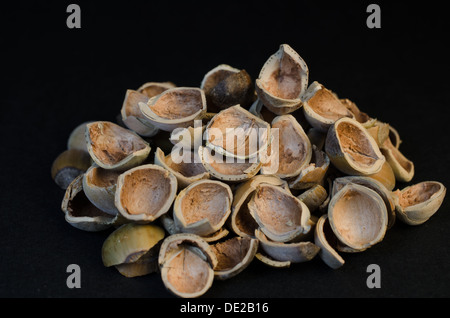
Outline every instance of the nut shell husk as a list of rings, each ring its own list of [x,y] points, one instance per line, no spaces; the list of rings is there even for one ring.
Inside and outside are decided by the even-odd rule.
[[[175,198],[177,190],[177,179],[170,171],[160,166],[153,164],[146,164],[127,170],[118,177],[115,196],[115,204],[120,214],[128,220],[136,222],[147,223],[154,221],[169,210]]]
[[[392,144],[391,140],[388,137],[381,148],[381,150],[387,161],[390,165],[394,173],[396,180],[400,182],[410,182],[414,176],[415,172],[414,164],[411,160],[404,156],[402,152]]]
[[[327,190],[321,185],[320,184],[316,184],[296,197],[300,200],[307,206],[311,213],[315,212],[327,198],[328,196]]]
[[[367,177],[374,179],[380,182],[390,191],[394,189],[396,184],[396,180],[395,175],[388,161],[386,160],[382,167],[380,171],[374,174],[367,175]]]
[[[193,183],[178,193],[173,206],[173,218],[176,226],[181,232],[196,234],[200,236],[207,236],[219,230],[225,223],[231,212],[231,203],[233,199],[233,194],[229,185],[217,180],[200,180]]]
[[[303,112],[308,123],[314,128],[321,132],[326,133],[333,124],[338,120],[342,118],[354,118],[353,114],[332,91],[328,90],[325,86],[315,81],[308,88],[303,97]]]
[[[91,165],[91,159],[89,155],[85,150],[73,148],[74,149],[68,149],[59,154],[55,159],[52,164],[51,169],[51,176],[54,181],[60,188],[65,190],[74,179],[78,176],[83,174]]]
[[[254,232],[258,225],[250,213],[247,205],[253,194],[259,184],[266,183],[281,187],[287,191],[289,191],[287,182],[276,176],[272,175],[257,175],[238,185],[234,192],[231,215],[228,220],[229,227],[238,235],[242,237],[248,237],[246,236],[254,237]]]
[[[363,126],[354,119],[346,118],[341,118],[334,123],[330,128],[327,135],[325,145],[325,151],[333,165],[342,172],[351,175],[368,175],[376,173],[380,171],[385,161],[384,157],[375,141]]]
[[[289,180],[289,187],[292,189],[307,189],[316,185],[322,183],[328,170],[330,164],[330,160],[325,152],[320,150],[314,145],[312,147],[312,154],[310,162],[301,170],[299,175]]]
[[[318,253],[319,256],[324,262],[326,264],[333,269],[336,269],[341,267],[345,264],[345,260],[341,257],[333,246],[336,246],[336,241],[337,239],[330,227],[327,214],[323,214],[318,220],[316,224],[314,235],[314,241],[316,245],[320,247],[320,251]]]
[[[306,90],[308,85],[308,81],[309,71],[306,63],[293,48],[286,44],[282,44],[277,52],[270,56],[263,66],[257,79],[255,87],[258,97],[270,111],[278,115],[282,115],[290,113],[302,107],[302,96]]]
[[[64,197],[62,201],[61,208],[65,215],[66,222],[78,229],[91,232],[103,231],[111,227],[116,218],[102,211],[93,205],[86,196],[83,190],[83,175],[78,175],[67,188]]]
[[[158,243],[164,239],[165,235],[164,229],[154,224],[147,224],[127,223],[114,230],[105,240],[102,246],[102,259],[104,266],[109,267],[124,264],[135,263],[142,257],[155,247],[159,247]]]
[[[248,180],[257,174],[260,170],[262,164],[256,158],[241,160],[216,154],[212,156],[210,148],[204,147],[199,147],[198,152],[202,164],[205,170],[209,173],[212,178],[227,182],[240,182]]]
[[[194,234],[183,233],[171,235],[165,238],[161,246],[158,261],[160,268],[162,280],[166,288],[176,296],[184,298],[193,298],[198,297],[207,292],[212,285],[214,278],[214,272],[213,268],[217,266],[218,261],[210,245],[199,236]]]
[[[158,147],[155,152],[155,157],[154,162],[170,171],[177,178],[178,186],[178,190],[183,189],[192,183],[199,180],[206,179],[210,179],[210,174],[204,167],[199,156],[195,151],[191,151],[183,148],[183,153],[184,154],[180,155],[181,162],[178,162],[179,160],[174,161],[172,157],[172,153],[165,155],[163,151]]]
[[[401,190],[396,190],[393,194],[395,205],[396,214],[400,220],[409,225],[419,225],[424,223],[438,211],[446,195],[446,187],[441,182],[433,181],[425,181],[404,188]]]
[[[151,149],[148,143],[135,133],[130,130],[108,121],[96,121],[86,125],[86,139],[88,152],[95,163],[99,166],[105,169],[111,169],[124,171],[140,164],[148,157]]]
[[[351,183],[346,185],[332,197],[328,206],[328,218],[332,229],[338,240],[345,245],[356,251],[362,251],[378,243],[383,239],[386,232],[388,219],[386,206],[380,195],[373,190],[361,185]]]
[[[148,102],[149,98],[148,96],[132,89],[127,89],[121,110],[121,118],[124,125],[129,129],[135,132],[141,136],[150,137],[154,136],[159,132],[158,128],[145,121],[145,119],[142,114],[139,107],[139,102],[146,103]]]
[[[311,230],[311,226],[309,222],[310,216],[310,211],[304,203],[287,191],[279,187],[268,184],[259,184],[253,194],[251,199],[248,204],[249,211],[257,223],[264,234],[270,239],[277,242],[285,242],[297,240],[306,235]]]
[[[83,174],[83,189],[86,196],[95,206],[104,212],[114,216],[118,214],[118,211],[115,205],[115,196],[117,179],[121,172],[101,168],[94,164]]]
[[[148,103],[138,103],[141,112],[146,121],[162,130],[170,132],[176,128],[180,128],[194,126],[194,121],[202,118],[206,111],[206,100],[204,92],[201,89],[192,87],[175,87],[167,90],[160,94],[149,99]]]
[[[215,278],[222,280],[230,279],[243,271],[252,261],[258,249],[258,240],[250,237],[234,237],[223,242],[219,242],[211,246],[217,258],[218,262],[214,270]]]
[[[240,159],[248,159],[256,156],[267,148],[271,141],[270,124],[254,115],[239,105],[235,105],[219,112],[210,120],[206,127],[205,136],[205,146],[215,151],[222,155]],[[237,136],[237,146],[234,140]],[[227,142],[227,136],[231,141]]]
[[[272,121],[271,126],[272,134],[276,128],[278,131],[278,140],[271,143],[270,148],[270,159],[268,163],[264,163],[261,169],[261,174],[274,174],[282,178],[291,178],[299,175],[305,166],[309,164],[312,156],[312,147],[309,139],[302,127],[292,115],[281,115],[283,116],[278,116]]]
[[[268,239],[261,230],[257,229],[255,232],[255,236],[259,241],[262,250],[268,255],[272,258],[276,260],[281,262],[300,263],[312,260],[316,256],[320,249],[317,245],[309,241],[293,242],[291,243],[275,242]]]

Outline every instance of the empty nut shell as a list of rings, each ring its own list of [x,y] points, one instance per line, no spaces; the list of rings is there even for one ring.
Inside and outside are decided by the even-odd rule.
[[[81,230],[93,232],[105,230],[111,227],[115,221],[115,217],[102,211],[92,204],[86,196],[83,190],[83,175],[80,175],[74,179],[67,188],[64,197],[62,201],[61,208],[65,215],[65,220],[74,227]]]
[[[317,82],[313,82],[308,88],[303,98],[303,111],[306,119],[313,128],[326,133],[331,126],[338,120],[342,118],[354,118],[353,114],[341,101],[336,95],[321,84]]]
[[[254,157],[267,148],[270,143],[270,124],[259,118],[243,108],[239,105],[235,105],[219,112],[212,118],[206,127],[205,136],[206,146],[222,155],[240,159],[246,159]]]
[[[407,182],[411,181],[413,177],[415,172],[414,163],[403,155],[401,151],[392,144],[390,138],[387,138],[381,148],[381,150],[387,161],[390,165],[394,173],[396,180],[400,182]]]
[[[212,245],[212,249],[217,258],[218,262],[214,270],[215,278],[222,280],[232,278],[244,270],[252,261],[258,249],[258,240],[250,237],[233,237],[233,238]]]
[[[233,195],[230,187],[226,184],[220,181],[214,180],[200,180],[193,183],[184,189],[180,191],[175,200],[173,210],[173,216],[176,227],[182,232],[187,233],[193,233],[202,236],[207,236],[217,231],[223,226],[231,212],[231,203],[233,199]]]
[[[308,86],[308,81],[309,71],[306,63],[293,48],[286,44],[282,44],[277,52],[270,56],[263,66],[256,81],[256,90],[258,97],[270,111],[278,115],[288,114],[298,109],[302,106],[302,102],[301,98]]]
[[[357,251],[362,251],[380,242],[384,237],[387,227],[388,216],[385,203],[378,193],[364,186],[351,183],[346,185],[333,196],[328,206],[328,217],[332,229],[339,241],[345,245]]]
[[[207,292],[212,285],[214,278],[214,269],[218,262],[216,256],[212,250],[211,246],[198,235],[185,233],[171,235],[165,238],[161,246],[158,260],[160,268],[162,281],[167,289],[178,297],[187,298],[193,298],[198,297]]]
[[[68,149],[59,154],[53,162],[51,168],[51,176],[55,183],[61,188],[65,190],[69,185],[77,176],[81,175],[90,167],[91,163],[91,159],[89,155],[86,151],[79,149]]]
[[[146,103],[139,102],[138,104],[141,112],[145,118],[150,124],[155,126],[162,130],[170,132],[176,128],[194,126],[194,120],[201,119],[206,112],[206,100],[204,92],[200,88],[182,87],[175,87],[167,90],[160,94],[153,97]]]
[[[153,164],[146,164],[130,169],[118,176],[115,197],[115,204],[120,214],[125,218],[131,221],[146,223],[151,222],[155,220],[170,209],[177,192],[177,179],[170,171],[160,166]]]
[[[409,225],[419,225],[424,223],[432,216],[433,216],[440,207],[446,195],[446,188],[442,183],[435,181],[424,181],[405,188],[401,190],[396,190],[393,194],[395,202],[397,216],[400,220]]]
[[[377,144],[364,127],[354,119],[346,118],[341,118],[334,123],[330,128],[327,135],[325,145],[325,151],[330,159],[334,166],[342,172],[351,175],[368,175],[376,173],[380,171],[386,159],[381,152]]]
[[[323,214],[319,219],[316,224],[314,235],[314,241],[316,245],[320,247],[319,256],[330,268],[336,269],[342,267],[345,263],[344,259],[337,253],[336,248],[337,243],[337,239],[332,230],[329,223],[327,214]]]
[[[271,130],[273,134],[275,130],[278,130],[278,140],[272,142],[268,150],[270,153],[268,162],[263,164],[261,171],[262,174],[274,174],[282,178],[291,178],[299,175],[306,165],[308,165],[312,156],[312,147],[309,139],[302,127],[292,115],[284,115],[275,117],[271,124]]]
[[[310,231],[311,227],[309,223],[310,215],[310,211],[304,203],[287,191],[279,187],[272,185],[263,183],[258,185],[248,205],[249,211],[257,223],[264,234],[273,241],[282,242],[286,242],[299,239]]]
[[[111,169],[123,171],[141,164],[148,156],[150,152],[150,145],[135,133],[114,123],[105,121],[98,121],[87,124],[86,129],[86,139],[88,152],[97,165],[105,169]]]

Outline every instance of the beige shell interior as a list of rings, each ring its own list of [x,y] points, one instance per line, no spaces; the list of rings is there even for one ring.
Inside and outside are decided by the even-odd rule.
[[[302,207],[296,202],[294,197],[288,195],[275,187],[260,185],[253,196],[253,202],[259,218],[268,230],[273,233],[285,233],[294,230],[302,225],[301,222]]]
[[[250,138],[250,134],[256,133],[255,137],[260,133],[259,129],[268,128],[268,124],[249,116],[244,111],[240,111],[238,107],[231,107],[222,111],[215,116],[207,129],[210,131],[209,143],[221,147],[231,153],[238,155],[249,155],[252,150],[256,150],[259,146],[256,141],[254,145],[251,141],[255,141],[255,138]],[[227,129],[233,129],[233,134],[227,133]],[[230,140],[227,141],[227,135]],[[233,141],[230,137],[234,137]]]
[[[241,263],[247,254],[249,250],[252,240],[249,238],[234,237],[223,242],[215,243],[217,244],[212,245],[212,249],[216,256],[218,261],[217,265],[213,270],[220,271],[230,269]]]
[[[200,156],[194,151],[186,151],[185,153],[183,149],[183,153],[179,156],[183,156],[183,160],[180,162],[174,162],[170,154],[164,157],[165,162],[168,167],[186,177],[191,177],[199,175],[206,172],[205,168],[201,162]]]
[[[202,182],[191,188],[186,192],[181,201],[181,211],[186,224],[191,224],[204,219],[208,219],[211,225],[219,224],[223,219],[229,209],[231,204],[229,194],[226,188],[218,183],[208,182]]]
[[[383,145],[382,151],[384,152],[386,150],[390,150],[390,153],[398,164],[407,172],[410,173],[413,169],[413,162],[408,159],[401,153],[399,149],[394,146],[391,141],[389,137],[388,139],[386,139]]]
[[[102,217],[111,218],[114,217],[104,212],[91,203],[91,202],[87,197],[81,187],[80,190],[74,190],[78,191],[67,203],[67,211],[70,215],[70,216],[75,218],[82,217],[88,217],[92,218],[97,217]]]
[[[204,148],[202,153],[204,164],[208,165],[217,173],[227,176],[233,176],[242,175],[251,172],[252,168],[254,167],[255,163],[248,159],[242,162],[244,160],[240,160],[230,157],[226,157],[213,152],[210,154],[208,150]]]
[[[288,175],[296,172],[298,168],[308,163],[311,157],[311,145],[306,135],[299,132],[290,120],[286,119],[287,120],[279,120],[272,124],[272,129],[277,128],[279,129],[279,148],[278,155],[279,165],[278,174],[284,174]]]
[[[168,90],[161,95],[153,105],[149,106],[154,113],[160,117],[167,119],[179,119],[188,117],[193,115],[203,109],[203,102],[200,90],[192,89],[184,89],[182,90],[174,89],[172,90]]]
[[[106,122],[90,124],[88,130],[92,150],[95,156],[102,162],[106,164],[111,165],[118,163],[135,152],[143,149],[147,147],[147,145],[141,138],[124,128],[112,123]]]
[[[211,269],[209,263],[205,261],[198,255],[189,249],[184,248],[168,261],[165,267],[168,267],[167,274],[167,278],[168,282],[177,292],[185,294],[194,294],[203,290],[208,283]]]
[[[431,182],[422,182],[412,186],[408,188],[403,191],[397,192],[399,199],[399,205],[405,208],[419,204],[425,202],[431,198],[441,190],[441,186],[439,183]]]
[[[260,79],[263,87],[272,95],[285,99],[294,99],[298,98],[304,86],[301,74],[304,71],[298,61],[294,57],[289,54],[287,54],[283,51],[276,54],[277,58],[266,67],[260,76]]]
[[[121,191],[121,204],[128,213],[133,215],[138,214],[148,214],[153,215],[159,212],[169,198],[171,191],[171,180],[166,172],[158,169],[138,169],[126,175],[125,176]]]
[[[381,230],[385,224],[383,218],[380,214],[380,208],[379,203],[373,198],[360,191],[350,188],[347,189],[337,201],[333,208],[333,219],[334,227],[345,240],[347,242],[351,242],[356,245],[361,246],[368,244],[377,239]]]
[[[116,185],[118,176],[120,175],[120,172],[114,171],[115,170],[104,169],[100,167],[93,167],[86,176],[88,184],[101,188],[108,188],[113,186]]]
[[[342,151],[348,155],[353,161],[363,166],[372,166],[379,158],[374,150],[373,145],[368,138],[360,128],[355,125],[346,121],[342,121],[336,128],[336,133],[339,139]]]
[[[311,109],[317,114],[325,118],[335,121],[343,117],[353,117],[352,113],[348,110],[346,106],[342,104],[342,103],[332,92],[325,88],[323,88],[316,91],[312,97],[308,100],[308,104]]]
[[[126,98],[125,103],[125,112],[127,116],[142,117],[142,114],[139,108],[138,104],[139,102],[146,103],[148,102],[149,98],[149,97],[136,91],[132,90],[127,90]]]

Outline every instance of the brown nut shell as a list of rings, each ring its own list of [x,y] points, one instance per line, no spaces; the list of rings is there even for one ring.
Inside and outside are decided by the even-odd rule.
[[[387,229],[388,216],[385,203],[378,193],[364,186],[351,183],[346,185],[333,196],[328,206],[328,217],[332,229],[339,241],[345,245],[357,251],[362,251],[378,243],[383,239]]]
[[[329,223],[327,214],[323,214],[319,219],[316,224],[314,235],[314,241],[316,245],[320,247],[319,256],[330,268],[336,269],[342,267],[345,263],[344,259],[337,253],[336,248],[337,243],[337,239],[332,230]]]
[[[376,173],[380,171],[386,159],[381,152],[377,144],[364,127],[354,119],[346,118],[341,118],[334,123],[330,128],[327,135],[325,145],[325,151],[330,159],[331,163],[342,172],[351,175],[368,175]]]
[[[349,110],[347,108],[335,94],[324,86],[316,81],[309,86],[303,98],[303,111],[306,119],[311,126],[321,132],[326,133],[331,126],[338,120],[342,118],[354,118],[353,113]]]
[[[131,221],[146,223],[154,221],[169,210],[176,195],[177,187],[177,179],[170,171],[160,166],[152,164],[145,164],[126,171],[118,177],[115,196],[115,204],[120,214],[125,218]]]
[[[233,199],[233,195],[231,189],[227,184],[220,181],[207,179],[197,181],[180,191],[175,200],[173,208],[173,218],[176,226],[181,232],[188,233],[193,233],[202,236],[207,236],[219,230],[225,223],[231,212],[231,203]]]
[[[162,130],[170,132],[176,128],[194,126],[194,120],[201,119],[206,112],[206,98],[202,89],[191,87],[175,87],[167,90],[160,94],[149,99],[147,103],[138,102],[140,110],[146,121]]]
[[[298,109],[302,106],[302,102],[301,98],[308,86],[308,81],[309,71],[306,63],[293,48],[286,44],[282,44],[277,52],[270,56],[263,66],[256,81],[256,90],[258,97],[269,110],[278,115],[282,115],[290,113]]]
[[[205,136],[205,146],[225,156],[241,159],[246,159],[254,157],[267,148],[270,143],[270,124],[259,118],[243,108],[239,105],[235,105],[219,112],[211,119],[206,127]]]
[[[419,225],[424,223],[438,211],[446,195],[446,187],[441,182],[433,181],[425,181],[403,188],[405,189],[393,191],[393,196],[395,201],[396,211],[398,218],[405,223],[409,225]]]
[[[51,169],[51,176],[55,183],[61,188],[65,190],[69,185],[77,176],[81,175],[90,167],[91,163],[91,159],[89,155],[85,150],[79,149],[73,148],[75,149],[68,149],[59,154],[55,159],[52,164]]]
[[[277,140],[272,140],[269,151],[271,152],[269,160],[262,165],[261,172],[263,174],[274,174],[282,178],[291,178],[299,175],[305,166],[309,164],[312,156],[312,147],[309,139],[302,127],[292,115],[284,115],[275,117],[271,124],[272,135],[278,129]]]
[[[248,204],[249,211],[257,223],[264,234],[273,241],[282,242],[297,240],[308,233],[312,226],[309,224],[310,212],[305,204],[289,192],[279,187],[270,184],[260,183],[257,187],[253,194],[251,199]]]
[[[111,169],[123,171],[141,164],[148,156],[151,150],[149,144],[135,133],[130,130],[108,121],[98,121],[86,124],[86,139],[88,151],[94,162],[99,166],[105,169]]]
[[[212,245],[212,249],[217,258],[218,262],[214,270],[215,278],[222,280],[225,280],[233,277],[242,272],[252,261],[258,249],[258,240],[250,237],[234,237]]]
[[[414,176],[415,170],[414,164],[411,160],[404,156],[402,152],[392,144],[391,140],[388,137],[381,148],[381,150],[387,161],[390,165],[394,173],[396,180],[400,182],[410,182]]]
[[[67,188],[64,197],[62,201],[61,208],[65,215],[66,222],[78,229],[86,231],[93,232],[105,230],[111,227],[115,221],[115,217],[102,211],[92,204],[86,196],[83,190],[83,175],[78,175]]]

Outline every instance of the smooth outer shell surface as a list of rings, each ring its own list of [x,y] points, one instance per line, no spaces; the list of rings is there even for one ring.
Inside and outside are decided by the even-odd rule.
[[[121,110],[121,116],[122,120],[126,127],[130,129],[138,134],[142,136],[150,137],[155,135],[158,133],[159,129],[147,122],[144,123],[145,119],[142,114],[139,108],[138,102],[147,103],[150,98],[146,95],[138,92],[134,90],[128,89],[126,92],[123,104]]]
[[[266,174],[268,168],[270,174],[274,174],[282,178],[288,178],[298,176],[306,165],[308,165],[312,156],[312,147],[309,139],[302,127],[292,115],[281,115],[283,116],[278,116],[272,121],[271,126],[272,132],[277,128],[279,138],[278,143],[272,143],[271,148],[278,144],[278,149],[272,149],[277,160],[270,160],[269,163],[263,165],[261,172],[262,174]],[[272,166],[277,165],[278,169]]]
[[[125,263],[134,263],[162,240],[165,236],[164,230],[159,226],[151,224],[145,224],[129,223],[121,226],[112,232],[105,240],[102,246],[102,259],[104,266],[108,267]]]
[[[93,121],[89,121],[81,124],[74,128],[70,134],[68,139],[67,142],[67,149],[78,149],[87,152],[86,138],[85,137],[86,125]]]
[[[218,261],[210,245],[200,237],[194,234],[183,233],[168,236],[162,243],[160,250],[158,262],[160,266],[162,280],[166,288],[177,296],[185,298],[194,298],[203,295],[212,285],[214,278],[214,272],[213,268],[217,265]]]
[[[215,156],[211,155],[210,149],[205,147],[199,147],[198,154],[204,168],[212,177],[222,181],[233,182],[240,182],[248,180],[254,176],[260,171],[261,163],[254,158],[256,160],[245,160],[245,161],[230,157]]]
[[[396,180],[395,175],[388,161],[386,160],[382,167],[380,171],[374,174],[367,175],[367,177],[374,179],[380,182],[390,191],[394,189],[396,184]]]
[[[403,155],[391,142],[392,141],[388,138],[385,142],[381,148],[381,151],[386,158],[386,160],[390,165],[394,173],[396,180],[402,182],[407,182],[411,181],[413,177],[415,172],[414,163]]]
[[[331,245],[336,245],[336,238],[329,224],[327,214],[323,214],[319,219],[316,224],[314,235],[314,241],[316,245],[320,247],[319,256],[328,266],[334,269],[340,268],[344,265],[345,261],[337,252]]]
[[[83,189],[86,196],[95,206],[104,212],[116,216],[118,211],[115,205],[115,196],[117,179],[120,174],[121,173],[113,170],[104,169],[93,164],[86,172],[83,176]]]
[[[208,92],[213,89],[216,84],[223,80],[227,77],[232,74],[239,73],[240,70],[229,65],[225,64],[220,64],[212,69],[206,73],[200,85],[200,88],[204,90],[206,92]]]
[[[223,280],[231,278],[243,271],[252,261],[258,249],[258,240],[248,237],[235,237],[222,242],[217,243],[212,246],[212,249],[216,256],[218,261],[218,265],[214,268],[215,278]]]
[[[311,126],[322,132],[326,133],[331,126],[338,120],[342,118],[352,118],[354,117],[353,113],[346,108],[335,94],[326,88],[321,84],[317,82],[313,82],[309,87],[303,98],[304,107],[303,108],[306,120],[310,123]]]
[[[61,205],[61,208],[65,215],[65,220],[74,227],[81,230],[93,232],[105,230],[112,226],[114,221],[114,217],[102,211],[93,205],[86,196],[83,190],[83,185],[82,181],[83,175],[78,175],[67,188]]]
[[[233,199],[231,215],[229,219],[229,225],[234,232],[241,237],[254,236],[254,232],[258,225],[252,216],[250,215],[247,204],[251,198],[253,193],[259,184],[266,183],[281,187],[288,191],[289,191],[287,182],[276,176],[272,175],[257,175],[249,180],[240,184],[235,190]]]
[[[374,139],[379,147],[381,147],[389,136],[389,125],[385,123],[383,123],[377,120],[375,120],[373,124],[369,127],[366,128],[369,133]]]
[[[139,222],[149,222],[153,221],[169,210],[176,195],[177,189],[177,179],[170,171],[160,166],[152,164],[147,164],[136,167],[123,173],[118,177],[115,196],[115,204],[122,216],[129,220]]]
[[[311,227],[309,223],[310,215],[310,211],[304,203],[287,191],[279,187],[268,184],[259,184],[248,204],[249,211],[265,235],[271,240],[279,242],[288,242],[299,238],[308,233]]]
[[[345,245],[355,250],[364,250],[378,243],[383,239],[387,229],[387,223],[388,219],[386,206],[382,198],[374,191],[364,186],[352,183],[345,186],[333,196],[328,206],[328,217],[332,229],[339,241]]]
[[[354,102],[346,98],[342,99],[340,99],[340,102],[353,114],[354,118],[355,119],[362,124],[368,123],[371,119],[369,115],[361,111],[360,110]]]
[[[311,213],[318,209],[321,204],[327,199],[328,195],[327,191],[326,190],[322,185],[319,184],[318,183],[301,194],[296,197],[303,202],[307,206]]]
[[[278,261],[285,262],[296,263],[300,263],[308,261],[312,259],[316,256],[320,249],[318,246],[313,243],[308,241],[289,243],[275,242],[271,241],[265,236],[263,232],[257,229],[255,232],[255,235],[258,240],[261,247],[264,252],[272,258]]]
[[[302,102],[301,97],[306,90],[308,85],[308,79],[309,73],[307,65],[304,60],[300,57],[296,51],[286,44],[282,44],[277,52],[270,56],[261,69],[258,79],[256,79],[256,90],[258,97],[270,111],[278,115],[288,114],[298,109],[302,106]]]
[[[177,179],[178,183],[178,188],[179,190],[183,189],[192,183],[199,180],[205,179],[209,179],[210,175],[204,167],[201,162],[201,160],[198,155],[195,151],[191,151],[187,152],[185,148],[183,151],[183,160],[179,163],[173,161],[171,155],[172,154],[165,155],[163,151],[158,147],[155,152],[155,164],[159,165],[165,168],[174,174]]]
[[[397,215],[404,223],[411,225],[419,225],[425,222],[438,211],[446,195],[446,188],[442,183],[435,181],[424,181],[397,191],[393,192],[396,208]]]
[[[181,232],[192,233],[202,236],[206,236],[217,231],[223,226],[231,212],[231,204],[233,199],[233,195],[230,187],[226,184],[220,181],[214,180],[200,180],[193,183],[181,191],[180,191],[175,200],[173,210],[173,216],[176,227],[180,229]]]
[[[222,155],[242,159],[247,159],[251,157],[255,157],[261,151],[266,150],[270,142],[270,124],[262,120],[243,108],[239,105],[235,105],[219,112],[212,118],[206,127],[205,136],[206,146]],[[227,146],[227,137],[233,137],[233,141],[229,141]],[[258,137],[259,142],[250,137]],[[237,138],[237,145],[234,143]],[[236,137],[238,134],[242,138]]]
[[[388,218],[388,222],[387,227],[389,229],[394,225],[396,217],[395,210],[395,203],[391,191],[386,188],[382,183],[369,177],[359,176],[346,176],[340,177],[334,179],[331,196],[333,196],[347,184],[352,183],[364,186],[369,188],[379,194],[383,200],[386,206]]]
[[[330,128],[328,132],[325,144],[325,150],[332,164],[338,169],[344,173],[351,175],[368,175],[376,173],[380,171],[385,161],[384,157],[375,141],[363,126],[354,119],[347,118],[343,118],[336,121]]]
[[[141,112],[150,123],[162,130],[170,132],[177,128],[194,126],[194,120],[201,119],[206,112],[206,100],[204,92],[200,88],[182,87],[178,87],[176,88],[169,89],[158,95],[153,97],[146,103],[139,102],[139,107]]]
[[[78,149],[67,149],[58,155],[53,162],[51,168],[51,176],[55,183],[61,188],[65,190],[74,179],[78,176],[82,174],[90,167],[91,163],[91,159],[87,151]]]
[[[86,139],[88,151],[95,163],[99,166],[105,169],[113,169],[123,171],[141,164],[148,156],[151,150],[149,144],[135,133],[118,125],[111,122],[103,121],[92,122],[86,125]]]
[[[311,187],[322,182],[328,170],[330,163],[330,161],[326,153],[320,150],[313,144],[312,151],[312,156],[309,164],[301,170],[300,174],[294,178],[289,181],[289,187],[292,189],[306,189]]]

